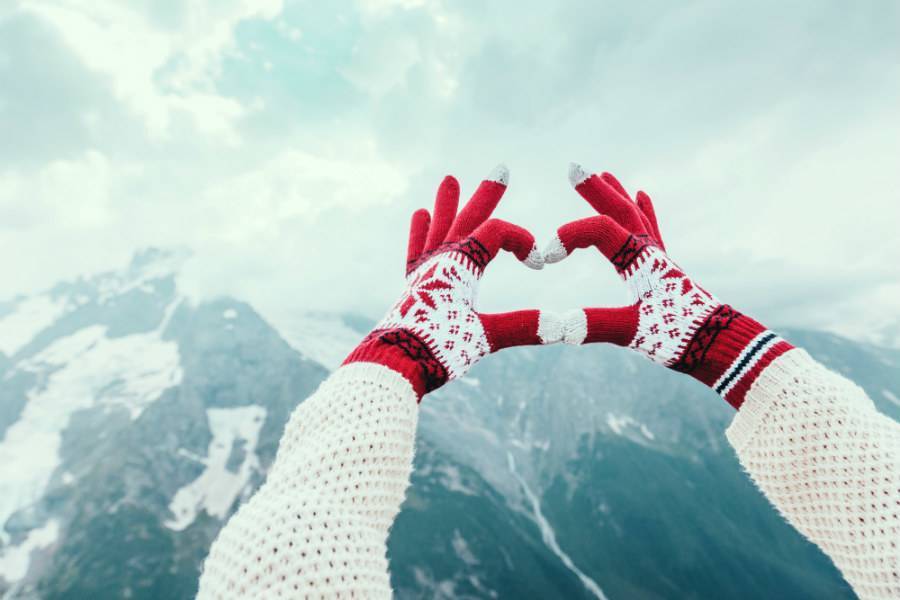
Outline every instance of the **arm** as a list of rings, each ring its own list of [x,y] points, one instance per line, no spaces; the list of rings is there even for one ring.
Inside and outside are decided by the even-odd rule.
[[[716,391],[738,411],[726,435],[752,479],[786,519],[830,556],[857,593],[864,598],[900,598],[900,425],[878,412],[860,388],[830,371],[747,315],[718,300],[683,272],[666,251],[650,197],[639,191],[634,202],[612,174],[588,175],[574,164],[569,176],[576,190],[603,215],[563,225],[545,252],[546,263],[561,260],[576,249],[595,245],[611,262],[632,293],[633,304],[617,308],[588,308],[568,315],[564,340],[569,343],[609,342],[631,348],[663,366],[690,375]]]
[[[789,522],[829,556],[861,598],[900,598],[900,424],[878,412],[863,390],[810,358],[806,352],[797,348],[772,362],[758,377],[726,433],[748,475]]]
[[[325,595],[354,592],[362,597],[390,597],[386,552],[388,530],[401,505],[411,472],[417,413],[416,396],[410,383],[398,373],[381,365],[360,363],[342,366],[294,411],[285,429],[275,461],[262,487],[227,523],[212,546],[201,577],[198,598],[252,598],[276,596],[293,597],[313,592]]]
[[[402,504],[412,468],[418,403],[422,396],[464,373],[484,355],[510,346],[561,341],[561,322],[534,310],[490,315],[476,312],[472,304],[483,270],[502,248],[511,251],[526,265],[539,269],[544,263],[530,233],[516,226],[489,217],[506,189],[507,171],[500,167],[477,191],[457,217],[459,186],[451,176],[445,179],[437,193],[433,221],[426,210],[413,214],[408,256],[406,290],[385,317],[318,390],[295,410],[285,429],[275,461],[262,488],[227,522],[212,546],[200,580],[199,598],[247,598],[296,597],[310,593],[321,596],[391,597],[386,553],[387,533]]]

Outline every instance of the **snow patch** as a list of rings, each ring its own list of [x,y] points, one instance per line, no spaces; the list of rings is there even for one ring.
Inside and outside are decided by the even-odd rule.
[[[507,452],[507,456],[509,469],[521,487],[532,507],[532,515],[541,532],[543,540],[548,547],[561,561],[564,565],[577,576],[588,591],[601,600],[607,600],[607,598],[597,583],[580,570],[566,553],[562,550],[557,541],[554,530],[542,513],[539,501],[537,497],[516,469],[514,457],[511,453]]]
[[[618,417],[609,412],[607,415],[607,424],[616,434],[621,435],[625,427],[631,423],[632,419],[629,417]]]
[[[144,253],[135,257],[127,271],[104,274],[97,280],[98,303],[103,304],[136,289],[149,293],[156,292],[154,282],[177,274],[181,269],[185,261],[191,256],[187,250],[149,250]]]
[[[18,545],[5,548],[0,553],[0,578],[10,583],[20,580],[27,575],[32,552],[48,548],[57,541],[60,531],[59,523],[55,520],[50,520],[43,527],[29,531],[25,540]]]
[[[480,563],[479,562],[463,537],[459,531],[455,529],[451,543],[455,553],[467,566],[474,566]]]
[[[174,531],[184,530],[194,521],[201,510],[223,521],[235,501],[246,488],[253,472],[261,469],[256,450],[259,434],[266,417],[266,409],[257,405],[240,407],[207,410],[208,423],[213,437],[209,445],[206,458],[198,459],[206,468],[197,479],[177,491],[168,507],[174,517],[163,524]],[[236,471],[228,470],[227,465],[234,446],[243,441],[245,445],[243,462]]]
[[[527,450],[528,446],[522,441],[518,439],[513,438],[509,440],[509,445],[523,450]]]
[[[340,318],[333,315],[311,314],[301,313],[281,316],[265,315],[273,324],[288,344],[305,357],[317,362],[331,370],[337,369],[362,338],[363,334],[346,325]]]
[[[19,369],[36,374],[41,385],[30,391],[19,419],[9,427],[0,443],[0,541],[9,542],[2,527],[14,513],[37,502],[44,494],[52,476],[61,463],[59,452],[63,433],[75,412],[99,406],[124,406],[135,420],[147,406],[159,398],[165,390],[180,383],[182,375],[177,344],[161,340],[158,331],[110,339],[105,337],[106,327],[92,326],[58,340],[39,353],[18,365]]]
[[[632,427],[637,428],[644,437],[650,440],[654,440],[655,436],[649,428],[644,424],[637,421],[631,417],[626,415],[618,416],[611,413],[607,413],[607,424],[613,432],[619,435],[624,435],[625,431],[628,427]]]
[[[182,296],[172,301],[166,308],[161,321],[156,330],[161,334],[165,333],[177,309],[185,300]]]
[[[456,492],[471,496],[478,496],[477,490],[472,489],[464,484],[460,471],[456,466],[448,465],[442,465],[434,470],[441,475],[440,480],[442,484],[450,491]]]
[[[25,299],[18,304],[13,312],[0,320],[0,351],[6,355],[11,356],[34,339],[36,335],[51,325],[66,312],[67,304],[64,300],[55,300],[45,295]]]
[[[426,593],[424,597],[434,598],[436,600],[456,598],[458,595],[455,590],[456,584],[452,579],[444,580],[436,580],[430,573],[419,567],[414,567],[413,570],[414,579],[421,590]]]

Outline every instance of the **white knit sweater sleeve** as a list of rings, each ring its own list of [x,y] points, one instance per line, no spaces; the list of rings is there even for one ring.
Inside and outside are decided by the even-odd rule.
[[[794,349],[777,358],[757,379],[726,434],[748,474],[789,523],[821,548],[831,558],[858,595],[865,599],[900,599],[900,424],[878,412],[862,389],[811,359],[804,350]]]
[[[355,363],[341,367],[295,410],[287,425],[275,460],[264,484],[231,518],[212,545],[201,576],[198,599],[358,597],[391,597],[386,550],[388,531],[401,506],[410,477],[418,412],[416,395],[406,379],[386,367],[370,363]]]

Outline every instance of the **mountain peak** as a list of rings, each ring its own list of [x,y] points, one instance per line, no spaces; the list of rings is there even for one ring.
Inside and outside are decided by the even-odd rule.
[[[77,287],[79,292],[94,295],[101,304],[136,289],[148,289],[153,287],[152,282],[175,277],[181,270],[184,264],[191,256],[191,252],[185,248],[167,248],[149,247],[137,251],[132,257],[128,265],[122,269],[98,273],[86,279],[82,279],[74,284],[61,284],[54,288],[55,292],[70,293]]]
[[[155,279],[178,273],[188,259],[193,255],[189,249],[182,247],[167,248],[151,247],[146,247],[135,252],[126,270],[128,275],[142,279]]]
[[[163,263],[170,264],[174,261],[178,263],[178,266],[191,255],[191,251],[185,247],[163,248],[154,246],[150,246],[136,250],[130,261],[129,269],[139,269]]]

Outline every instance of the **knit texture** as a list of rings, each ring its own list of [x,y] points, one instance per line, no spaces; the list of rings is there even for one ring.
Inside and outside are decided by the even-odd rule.
[[[632,305],[613,308],[588,308],[566,315],[563,342],[574,344],[606,342],[629,347],[652,361],[695,378],[712,388],[737,409],[742,405],[747,391],[765,367],[792,346],[754,320],[720,301],[685,273],[666,251],[651,199],[645,192],[638,192],[634,201],[619,181],[609,173],[589,175],[575,164],[569,176],[575,188],[601,215],[578,220],[562,226],[544,252],[545,263],[553,263],[564,259],[575,249],[594,246],[606,257],[629,288]]]
[[[356,363],[339,368],[290,418],[267,482],[227,523],[212,546],[200,582],[199,599],[268,598],[391,597],[385,548],[389,529],[401,505],[411,470],[417,414],[414,391],[403,376],[377,364]],[[813,361],[804,351],[794,349],[778,357],[758,376],[726,434],[751,478],[787,520],[829,555],[862,599],[900,598],[900,425],[879,413],[861,389]]]
[[[391,597],[386,550],[388,531],[402,504],[411,473],[417,415],[416,395],[404,377],[378,364],[357,363],[341,367],[295,410],[287,424],[274,463],[263,486],[226,524],[210,549],[200,581],[198,599],[327,598],[338,597],[385,598]]]
[[[501,250],[509,251],[524,264],[536,270],[543,267],[543,256],[536,248],[533,235],[519,226],[490,217],[507,188],[509,172],[501,165],[482,183],[458,215],[459,183],[451,176],[446,177],[437,191],[433,219],[424,208],[413,214],[407,248],[406,285],[399,298],[375,328],[347,358],[344,363],[373,362],[385,365],[406,377],[419,397],[462,375],[484,356],[510,346],[560,342],[562,333],[559,319],[551,313],[529,310],[489,314],[478,312],[475,307],[478,286],[487,266]]]
[[[812,360],[805,351],[794,349],[775,359],[757,378],[726,434],[748,474],[788,522],[821,548],[830,557],[861,599],[900,599],[900,424],[877,411],[862,389]]]

